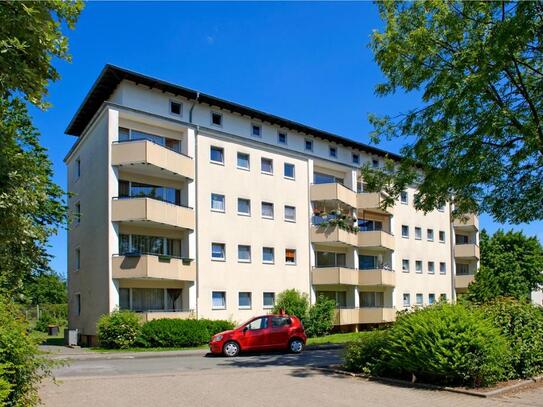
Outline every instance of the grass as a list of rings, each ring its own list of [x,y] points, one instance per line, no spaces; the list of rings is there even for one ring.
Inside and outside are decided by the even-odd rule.
[[[363,333],[352,332],[348,333],[340,333],[328,335],[321,337],[313,338],[309,338],[306,345],[312,345],[335,344],[342,344],[350,342],[355,340],[359,338]]]
[[[45,336],[43,343],[42,341],[42,345],[49,345],[60,346],[64,345],[64,329],[62,326],[59,330],[58,334],[54,336],[47,336],[46,332],[42,334]]]

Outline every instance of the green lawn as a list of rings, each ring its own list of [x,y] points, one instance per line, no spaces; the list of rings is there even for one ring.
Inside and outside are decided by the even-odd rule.
[[[351,332],[349,333],[343,333],[333,334],[321,337],[313,338],[309,338],[306,345],[311,345],[334,344],[342,344],[353,341],[361,337],[364,333]]]

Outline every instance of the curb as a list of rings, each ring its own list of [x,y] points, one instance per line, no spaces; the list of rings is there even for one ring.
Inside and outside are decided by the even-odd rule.
[[[461,394],[482,398],[488,398],[493,397],[537,383],[543,381],[543,375],[528,379],[523,380],[520,382],[494,390],[483,392],[465,389],[421,383],[415,383],[397,379],[375,376],[365,375],[367,374],[354,373],[339,369],[320,367],[314,367],[314,369],[337,374],[359,378],[364,378],[368,380],[407,387],[416,388],[429,389]]]
[[[120,352],[104,353],[88,351],[88,353],[74,354],[57,354],[49,353],[48,358],[55,360],[79,361],[96,360],[111,360],[134,359],[156,358],[177,357],[185,357],[211,354],[208,349],[196,349],[194,350],[168,351],[142,352]],[[330,350],[343,349],[344,345],[338,344],[323,344],[321,345],[310,345],[305,348],[305,351],[311,351]]]

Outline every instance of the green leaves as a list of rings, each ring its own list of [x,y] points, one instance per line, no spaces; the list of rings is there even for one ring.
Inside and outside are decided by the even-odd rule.
[[[388,178],[377,178],[374,187],[388,189],[394,201],[403,189],[415,182],[420,186],[415,207],[426,212],[434,210],[444,199],[455,204],[455,215],[488,211],[500,222],[520,223],[543,218],[543,73],[543,47],[541,33],[543,29],[543,6],[541,1],[513,3],[489,2],[394,2],[378,3],[380,14],[386,25],[384,32],[374,32],[371,43],[375,58],[387,80],[376,86],[376,93],[382,96],[391,95],[399,89],[419,92],[424,106],[394,117],[368,117],[375,130],[370,136],[373,142],[383,138],[415,138],[401,149],[407,160],[397,165]],[[413,166],[417,167],[420,180],[416,179]],[[367,168],[365,176],[377,171]]]

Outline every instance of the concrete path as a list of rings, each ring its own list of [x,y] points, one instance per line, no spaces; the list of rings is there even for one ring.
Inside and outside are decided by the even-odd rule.
[[[96,406],[189,406],[193,407],[218,405],[222,407],[269,406],[283,407],[294,406],[358,406],[363,405],[417,407],[422,405],[443,406],[543,406],[543,387],[539,386],[528,391],[491,399],[483,399],[445,392],[397,387],[352,377],[330,374],[312,368],[337,363],[340,358],[340,350],[323,350],[294,355],[277,353],[269,354],[246,355],[231,359],[198,355],[184,357],[72,361],[72,365],[55,371],[59,384],[48,382],[43,385],[41,393],[45,405],[58,407],[89,404]]]

